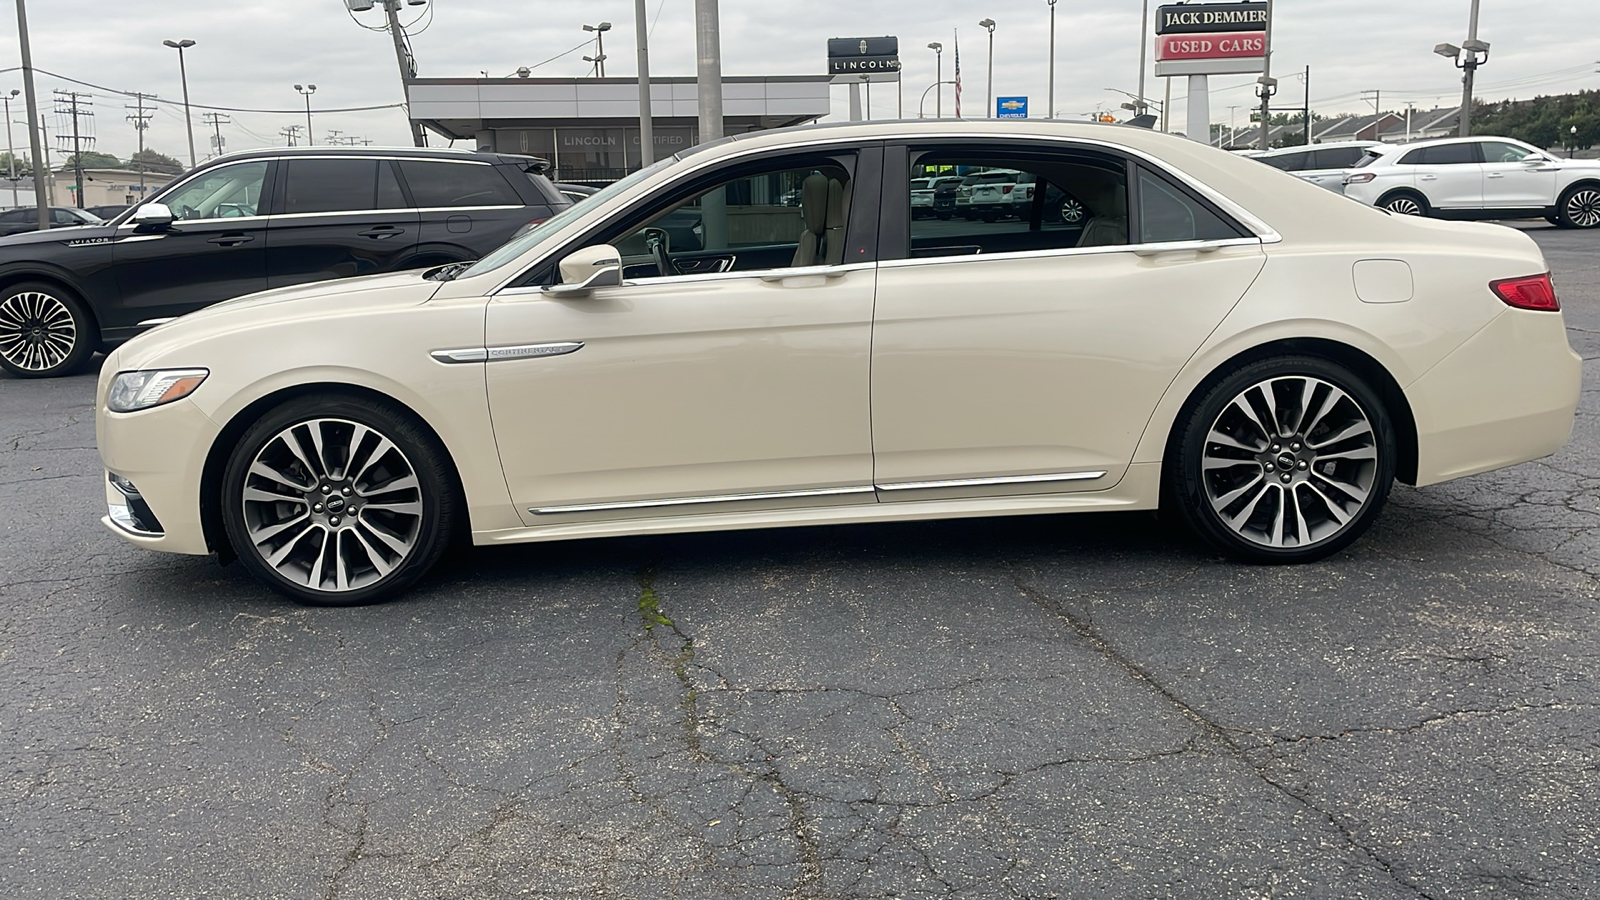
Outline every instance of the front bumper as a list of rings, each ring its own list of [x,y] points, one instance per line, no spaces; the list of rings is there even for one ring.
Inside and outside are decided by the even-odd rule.
[[[105,486],[108,515],[101,520],[117,535],[142,548],[202,556],[209,552],[201,520],[200,485],[206,456],[220,429],[189,398],[133,413],[111,413],[105,409],[103,396],[97,409],[97,444],[108,477]]]

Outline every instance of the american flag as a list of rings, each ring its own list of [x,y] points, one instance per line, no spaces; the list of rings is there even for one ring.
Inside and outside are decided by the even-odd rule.
[[[954,33],[954,69],[955,117],[961,119],[961,97],[962,89],[959,47],[959,34],[957,29]]]

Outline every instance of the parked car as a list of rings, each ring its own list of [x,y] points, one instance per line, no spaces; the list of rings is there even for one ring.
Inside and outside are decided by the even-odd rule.
[[[913,217],[937,216],[939,211],[936,207],[936,197],[940,186],[948,183],[958,184],[964,179],[960,176],[935,176],[912,179],[910,183],[911,191],[911,206]],[[950,218],[948,211],[941,218]]]
[[[1394,147],[1370,148],[1344,180],[1344,193],[1351,198],[1400,214],[1455,219],[1498,219],[1543,218],[1561,227],[1588,228],[1600,227],[1600,160],[1563,159],[1511,138],[1475,137],[1432,140]]]
[[[993,170],[969,178],[962,184],[968,191],[966,210],[966,218],[992,222],[1004,216],[1012,214],[1015,200],[1014,193],[1018,186],[1018,178],[1022,173],[1015,171]]]
[[[577,203],[595,193],[599,189],[592,186],[573,183],[559,182],[554,185],[570,202]]]
[[[972,206],[973,195],[979,188],[994,185],[1014,184],[1017,171],[990,171],[968,175],[962,179],[956,190],[954,209],[955,215],[972,221],[981,217],[979,212],[974,210]]]
[[[130,205],[122,204],[120,205],[103,205],[99,206],[85,207],[86,211],[104,221],[109,221],[132,207]]]
[[[315,148],[260,149],[218,157],[177,179],[143,205],[97,227],[0,238],[0,367],[17,376],[42,377],[71,373],[96,350],[111,347],[149,327],[216,302],[273,287],[474,260],[503,243],[523,226],[549,217],[570,203],[543,175],[544,161],[529,157],[440,149]]]
[[[38,231],[38,215],[36,207],[25,207],[0,213],[0,237]],[[49,212],[51,229],[103,224],[104,220],[90,212],[73,207],[57,207],[51,206]]]
[[[1041,221],[1063,223],[1073,227],[1086,221],[1087,211],[1082,202],[1055,184],[1047,183],[1045,198],[1041,211]],[[1012,191],[1013,204],[1011,214],[1026,221],[1031,219],[1037,185],[1037,177],[1029,172],[1018,175],[1018,187]]]
[[[696,147],[630,175],[469,266],[286,287],[211,307],[149,331],[110,353],[102,369],[96,410],[110,530],[142,548],[237,559],[266,584],[304,603],[347,604],[391,598],[422,576],[458,534],[489,544],[725,529],[1168,507],[1222,551],[1249,561],[1284,563],[1317,560],[1350,545],[1378,516],[1394,479],[1423,486],[1547,456],[1569,440],[1582,380],[1542,253],[1526,233],[1383,214],[1293,179],[1262,179],[1259,163],[1153,130],[1061,122],[871,122],[755,132]],[[908,178],[913,165],[963,166],[1026,173],[1071,191],[1089,214],[1082,228],[912,220]],[[678,247],[656,223],[675,215],[702,220],[705,240]],[[790,180],[802,183],[799,209],[756,200]],[[752,202],[699,204],[708,190]]]
[[[1271,166],[1291,173],[1302,179],[1337,192],[1342,192],[1345,175],[1362,159],[1368,148],[1383,145],[1376,141],[1348,141],[1304,146],[1288,147],[1252,153],[1252,158]]]

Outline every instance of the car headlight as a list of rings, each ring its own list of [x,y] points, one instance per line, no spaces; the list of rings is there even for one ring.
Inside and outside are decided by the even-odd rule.
[[[108,394],[107,406],[113,412],[131,412],[179,400],[191,394],[208,376],[208,370],[201,368],[149,370],[121,372],[116,375]]]

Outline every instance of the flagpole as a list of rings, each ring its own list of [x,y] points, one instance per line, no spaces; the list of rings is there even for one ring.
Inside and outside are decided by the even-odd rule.
[[[955,104],[955,118],[961,118],[961,97],[962,89],[959,47],[959,29],[953,29],[954,58]]]

